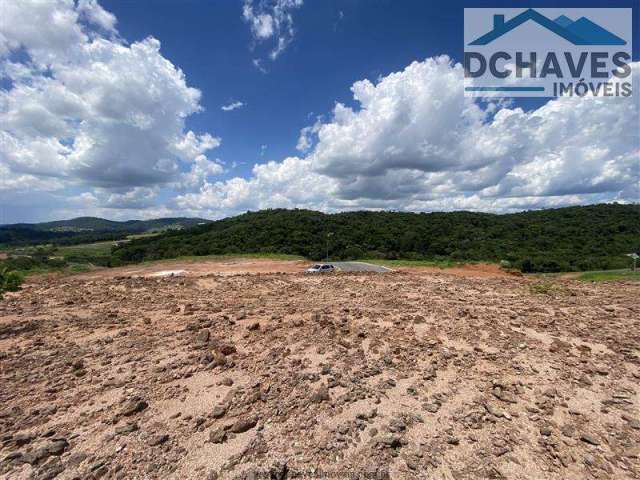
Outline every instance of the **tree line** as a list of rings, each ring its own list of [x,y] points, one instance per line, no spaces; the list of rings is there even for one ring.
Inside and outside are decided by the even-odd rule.
[[[448,259],[458,261],[479,261],[502,262],[526,272],[586,271],[629,267],[629,259],[625,254],[640,251],[640,205],[601,204],[597,205],[541,210],[499,215],[486,213],[458,212],[415,213],[380,211],[363,211],[328,214],[307,210],[274,209],[251,212],[182,231],[168,232],[159,236],[135,240],[113,249],[111,265],[197,255],[249,253],[274,253],[300,255],[313,260],[324,259],[328,245],[330,258],[334,260],[367,259]]]

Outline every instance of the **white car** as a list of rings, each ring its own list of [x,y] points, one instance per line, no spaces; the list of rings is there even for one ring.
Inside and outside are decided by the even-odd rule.
[[[316,264],[311,267],[305,270],[306,273],[329,273],[334,272],[337,270],[335,266],[330,264]]]

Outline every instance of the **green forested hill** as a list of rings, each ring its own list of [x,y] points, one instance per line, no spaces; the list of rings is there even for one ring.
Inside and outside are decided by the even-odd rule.
[[[114,250],[114,261],[123,263],[191,255],[268,252],[300,255],[313,259],[324,258],[328,236],[331,259],[386,258],[432,259],[445,257],[455,260],[484,261],[507,261],[524,271],[559,271],[622,268],[628,266],[629,260],[624,254],[640,250],[640,205],[601,204],[597,205],[525,212],[501,215],[465,212],[435,213],[373,212],[351,212],[328,214],[305,210],[268,210],[247,213],[183,231],[169,232],[160,236],[136,240]]]
[[[104,240],[113,240],[123,238],[130,234],[135,234],[153,231],[188,228],[208,221],[197,218],[165,218],[145,220],[113,221],[95,217],[79,217],[74,219],[39,223],[24,223],[5,225],[0,225],[0,244],[11,245],[25,245],[43,243],[76,244]]]

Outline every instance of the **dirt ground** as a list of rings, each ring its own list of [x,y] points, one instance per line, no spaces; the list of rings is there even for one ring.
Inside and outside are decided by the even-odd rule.
[[[99,269],[79,275],[78,278],[85,279],[104,279],[124,276],[141,277],[184,276],[190,277],[210,275],[208,274],[229,275],[252,273],[302,273],[307,268],[311,266],[313,262],[303,261],[279,260],[240,257],[225,259],[212,259],[200,261],[191,261],[173,260],[108,269]],[[469,277],[497,277],[504,278],[512,276],[493,264],[470,264],[444,269],[433,267],[393,267],[394,271],[421,274],[446,273],[450,275]]]
[[[211,274],[226,275],[253,273],[300,273],[310,266],[311,262],[305,261],[277,260],[245,258],[213,259],[201,261],[193,261],[173,260],[108,269],[99,269],[87,273],[81,274],[79,278],[86,279],[103,279],[123,276],[144,277],[169,276],[172,272],[179,276],[202,276]]]
[[[211,265],[167,263],[143,269],[117,270],[64,277],[41,277],[0,301],[0,479],[233,479],[237,478],[546,479],[640,479],[640,283],[626,282],[584,283],[568,279],[554,280],[553,288],[532,289],[535,279],[520,277],[406,269],[390,274],[345,274],[311,276],[300,273],[303,265],[290,265],[281,273],[264,273],[264,262],[250,267],[232,263],[213,271]],[[184,269],[191,273],[179,276],[151,276],[158,272]]]

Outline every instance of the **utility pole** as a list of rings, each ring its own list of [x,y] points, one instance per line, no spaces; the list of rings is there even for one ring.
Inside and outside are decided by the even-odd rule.
[[[326,236],[326,258],[325,262],[328,263],[329,261],[329,239],[333,234],[332,232],[328,232]]]

